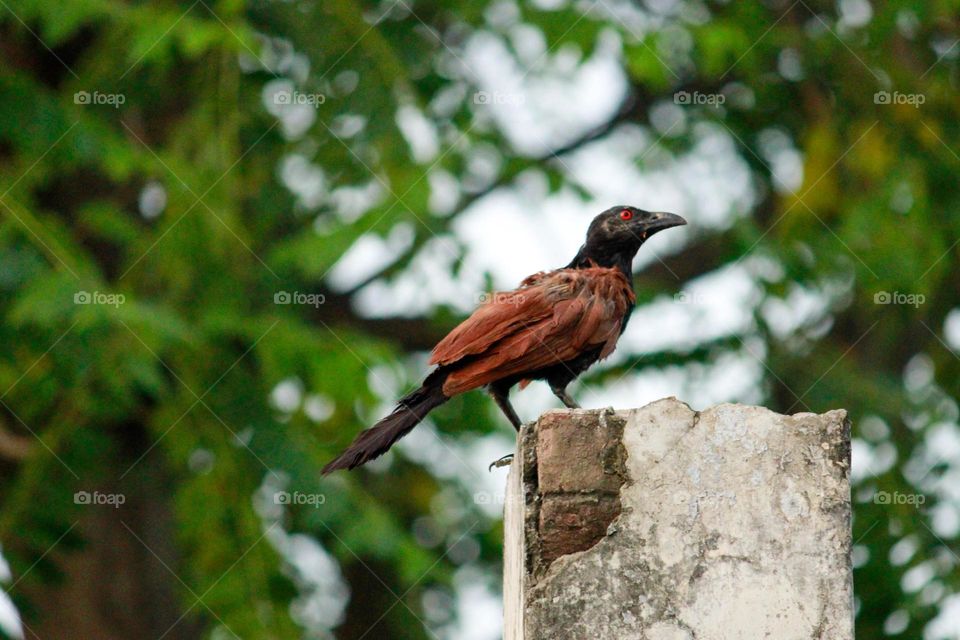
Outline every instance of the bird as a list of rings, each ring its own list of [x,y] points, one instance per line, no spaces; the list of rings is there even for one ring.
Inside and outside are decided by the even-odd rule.
[[[591,220],[584,242],[571,262],[562,268],[539,272],[524,279],[516,290],[487,294],[482,304],[434,347],[428,363],[435,367],[425,378],[421,386],[400,399],[394,410],[373,426],[361,432],[345,450],[322,469],[323,476],[340,469],[354,469],[382,455],[426,417],[428,413],[456,395],[484,387],[517,432],[523,424],[508,399],[511,388],[518,384],[522,390],[532,380],[545,380],[556,397],[568,408],[580,408],[565,388],[596,362],[611,355],[631,316],[636,299],[632,282],[632,261],[642,245],[653,235],[666,229],[687,224],[685,219],[673,213],[647,211],[619,204],[604,211]]]

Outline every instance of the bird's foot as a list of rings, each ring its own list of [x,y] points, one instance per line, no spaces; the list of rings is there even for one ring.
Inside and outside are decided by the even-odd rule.
[[[488,467],[488,472],[492,471],[493,467],[501,468],[499,467],[509,466],[512,462],[514,458],[514,454],[508,454],[491,463]]]

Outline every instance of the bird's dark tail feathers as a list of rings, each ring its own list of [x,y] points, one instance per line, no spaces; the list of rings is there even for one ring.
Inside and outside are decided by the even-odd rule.
[[[425,381],[423,385],[400,400],[394,411],[379,421],[372,427],[361,432],[346,450],[322,469],[322,474],[325,475],[339,469],[352,469],[380,456],[424,419],[429,412],[449,399],[442,391],[443,376],[430,375]]]

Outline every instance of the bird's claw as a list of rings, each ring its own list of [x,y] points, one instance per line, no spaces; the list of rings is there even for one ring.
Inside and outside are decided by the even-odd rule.
[[[488,467],[488,472],[491,472],[494,467],[500,468],[511,464],[514,458],[514,454],[508,454],[491,463]]]

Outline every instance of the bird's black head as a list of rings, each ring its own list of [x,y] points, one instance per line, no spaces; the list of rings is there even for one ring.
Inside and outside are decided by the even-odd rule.
[[[686,224],[684,218],[674,214],[662,212],[651,212],[628,206],[615,206],[603,212],[594,218],[588,229],[586,241],[571,266],[584,266],[589,260],[603,266],[619,266],[628,272],[630,263],[643,243],[654,234],[665,229]]]

